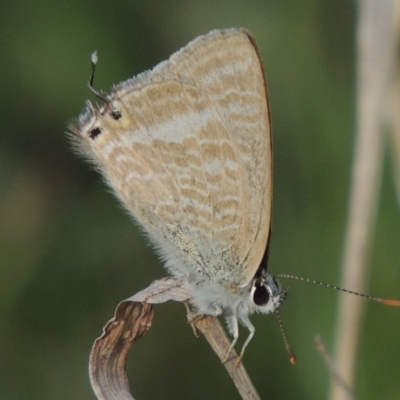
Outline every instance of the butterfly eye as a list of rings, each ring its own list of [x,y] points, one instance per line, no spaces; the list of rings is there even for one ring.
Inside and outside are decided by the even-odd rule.
[[[89,137],[94,140],[96,137],[100,135],[102,131],[101,132],[101,128],[97,127],[93,128],[89,133]]]
[[[265,284],[256,283],[255,285],[255,289],[253,293],[253,299],[254,303],[258,306],[262,306],[266,305],[269,301],[270,297],[270,295]]]

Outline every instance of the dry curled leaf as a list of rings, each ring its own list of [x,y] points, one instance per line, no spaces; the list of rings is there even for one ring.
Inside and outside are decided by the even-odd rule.
[[[91,384],[98,400],[134,400],[131,394],[126,373],[126,363],[127,357],[135,341],[142,337],[151,327],[153,316],[153,304],[157,304],[172,300],[187,304],[190,298],[185,290],[180,286],[178,281],[171,278],[155,281],[147,288],[133,296],[121,302],[117,307],[114,318],[105,326],[102,336],[95,341],[90,357],[90,363],[89,367]],[[225,357],[230,345],[230,341],[218,319],[211,316],[194,316],[188,311],[188,318],[195,331],[200,330],[222,362]],[[237,355],[233,350],[231,356],[224,365],[243,399],[250,400],[256,400],[260,399],[242,363],[237,365]]]
[[[190,296],[184,288],[180,284],[176,279],[172,278],[167,278],[155,281],[150,285],[150,286],[124,301],[143,302],[150,304],[158,304],[170,301],[187,302],[190,298]]]

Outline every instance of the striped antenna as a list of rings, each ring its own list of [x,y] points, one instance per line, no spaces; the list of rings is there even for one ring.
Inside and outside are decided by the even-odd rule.
[[[280,330],[283,338],[287,353],[288,353],[291,364],[296,364],[297,360],[296,354],[294,352],[287,339],[286,334],[284,330],[283,323],[280,314],[278,310],[277,311],[276,309],[275,314],[277,317]]]
[[[340,291],[358,296],[381,303],[387,305],[398,307],[400,307],[400,300],[375,297],[365,294],[356,292],[338,287],[337,286],[318,281],[313,279],[305,278],[293,275],[283,274],[279,274],[274,277],[281,278],[285,278],[298,280],[323,286]]]

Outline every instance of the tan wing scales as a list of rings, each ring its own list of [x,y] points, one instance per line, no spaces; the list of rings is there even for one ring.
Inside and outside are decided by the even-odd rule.
[[[244,285],[250,281],[259,265],[268,239],[271,208],[271,150],[268,109],[262,66],[252,41],[244,30],[216,31],[197,39],[152,70],[117,86],[111,95],[109,104],[100,111],[90,107],[74,131],[83,149],[99,167],[118,196],[139,222],[146,228],[153,240],[162,250],[199,273],[216,280],[229,278],[232,283]],[[110,112],[115,108],[121,112],[121,119],[113,119]],[[91,138],[96,127],[102,132]]]

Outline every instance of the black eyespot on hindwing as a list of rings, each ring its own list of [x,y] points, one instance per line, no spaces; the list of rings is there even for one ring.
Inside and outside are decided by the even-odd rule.
[[[117,109],[114,109],[111,113],[111,117],[115,120],[119,120],[122,116],[121,112]]]
[[[89,133],[89,137],[94,140],[96,137],[100,135],[102,131],[101,128],[97,127],[93,128]]]

